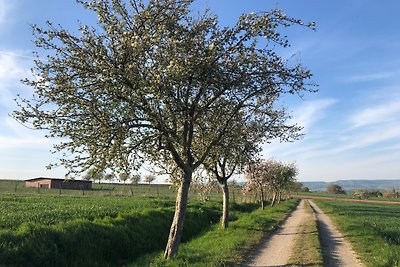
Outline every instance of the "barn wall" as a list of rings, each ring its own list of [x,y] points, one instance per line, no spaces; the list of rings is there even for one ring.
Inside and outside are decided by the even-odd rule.
[[[44,187],[51,188],[51,180],[49,179],[42,179],[40,180],[30,181],[26,181],[25,186],[28,187],[35,187],[33,188]]]
[[[85,181],[69,180],[47,179],[36,179],[38,180],[30,181],[26,181],[25,184],[26,187],[31,187],[38,188],[36,187],[44,188],[63,189],[84,190],[88,190],[92,189],[92,183],[90,182]]]
[[[86,182],[74,180],[52,180],[52,183],[51,188],[62,189],[84,190],[87,190],[92,188],[92,186],[91,182]]]

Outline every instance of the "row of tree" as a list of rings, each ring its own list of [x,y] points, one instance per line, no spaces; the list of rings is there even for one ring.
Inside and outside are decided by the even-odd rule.
[[[258,163],[251,164],[246,170],[246,182],[245,189],[246,191],[259,190],[260,194],[260,200],[262,208],[264,210],[265,192],[271,192],[272,196],[271,206],[273,206],[276,202],[279,203],[284,193],[289,193],[293,190],[296,190],[297,185],[298,185],[295,179],[298,173],[298,169],[293,163],[287,164],[275,160],[269,159],[271,160],[262,161]]]
[[[366,199],[374,197],[395,198],[399,197],[399,194],[395,189],[387,191],[382,192],[378,190],[368,189],[370,190],[363,188],[359,188],[351,191],[351,195],[360,199]],[[329,184],[327,187],[326,191],[329,193],[334,194],[346,194],[346,192],[340,185],[334,184]]]
[[[287,122],[289,117],[282,100],[288,94],[301,95],[305,92],[315,92],[313,85],[307,82],[311,75],[310,71],[297,62],[293,64],[279,55],[279,49],[290,46],[286,37],[279,30],[295,25],[313,28],[313,23],[305,24],[300,20],[288,16],[278,9],[267,12],[243,14],[232,27],[220,27],[216,16],[207,11],[199,15],[190,8],[195,0],[153,0],[149,1],[97,0],[91,1],[77,0],[87,9],[96,13],[99,20],[96,26],[80,25],[78,31],[72,31],[48,22],[46,27],[33,26],[36,46],[42,50],[37,55],[33,78],[24,80],[25,84],[34,88],[34,98],[17,97],[19,109],[12,114],[20,122],[34,128],[46,131],[46,136],[55,138],[60,142],[54,146],[55,151],[62,152],[60,163],[69,170],[68,175],[79,175],[93,168],[98,172],[129,173],[141,167],[145,161],[165,171],[178,186],[175,212],[164,256],[170,259],[177,251],[181,240],[188,199],[189,188],[195,174],[202,168],[213,174],[224,190],[224,211],[228,210],[227,180],[237,171],[248,165],[261,150],[261,145],[273,139],[284,141],[297,140],[300,136],[301,127]],[[270,182],[267,187],[279,189],[280,183]],[[275,194],[278,200],[281,193],[277,190]]]
[[[152,174],[148,174],[143,176],[143,178],[138,174],[130,174],[126,172],[121,173],[118,175],[111,173],[106,173],[95,168],[93,168],[88,170],[86,174],[83,177],[84,180],[89,180],[98,181],[99,184],[103,180],[111,182],[116,179],[121,182],[126,183],[127,181],[131,181],[131,184],[135,184],[136,185],[140,182],[144,182],[150,184],[156,180],[156,176]]]

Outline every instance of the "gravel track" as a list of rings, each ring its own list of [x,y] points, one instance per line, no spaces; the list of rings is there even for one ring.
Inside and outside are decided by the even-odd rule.
[[[358,259],[349,242],[345,240],[342,234],[337,230],[332,221],[315,203],[310,200],[301,200],[298,206],[279,228],[271,235],[266,238],[255,252],[247,264],[241,266],[257,266],[268,267],[272,266],[279,267],[287,266],[289,260],[291,256],[292,249],[296,239],[299,237],[298,227],[306,220],[311,218],[307,212],[304,206],[305,201],[309,201],[312,208],[316,216],[324,262],[324,266],[329,267],[360,267],[364,266]]]

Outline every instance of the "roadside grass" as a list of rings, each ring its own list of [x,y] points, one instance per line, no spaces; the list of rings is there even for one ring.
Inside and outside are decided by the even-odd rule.
[[[308,201],[305,199],[304,205],[307,213],[307,217],[303,224],[299,225],[298,232],[300,233],[294,244],[291,256],[289,260],[288,266],[313,266],[317,267],[319,266],[323,267],[323,260],[320,242],[318,233],[317,222],[316,217]]]
[[[232,216],[233,220],[227,229],[223,229],[218,225],[212,226],[210,230],[195,238],[186,243],[181,244],[179,251],[176,257],[170,260],[164,260],[162,251],[145,255],[139,258],[127,267],[152,266],[234,266],[245,262],[259,244],[265,235],[270,232],[278,226],[279,222],[283,220],[288,212],[294,209],[299,201],[296,198],[291,200],[285,201],[276,206],[266,208],[265,210],[257,209],[251,212],[246,212],[246,210],[237,210],[234,206],[232,210]]]
[[[354,249],[360,257],[363,262],[366,266],[377,267],[400,267],[400,206],[396,205],[390,205],[370,203],[362,203],[314,200],[321,209],[330,216],[334,218],[335,223],[345,236],[346,238],[350,240]]]

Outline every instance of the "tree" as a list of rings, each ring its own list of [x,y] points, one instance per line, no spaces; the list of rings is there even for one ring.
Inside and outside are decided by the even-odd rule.
[[[244,189],[245,192],[250,192],[254,190],[259,190],[260,192],[260,198],[261,208],[264,209],[265,193],[266,187],[265,180],[265,176],[264,176],[262,167],[260,163],[261,162],[253,162],[248,165],[246,169],[245,174],[246,183]]]
[[[110,184],[112,181],[115,177],[115,175],[110,173],[109,173],[105,175],[104,178],[107,182],[108,180]]]
[[[150,174],[146,175],[144,177],[144,182],[148,183],[150,185],[154,180],[155,182],[156,177],[154,175]]]
[[[126,181],[130,179],[130,177],[129,173],[125,172],[121,173],[119,176],[119,180],[124,182],[125,185]]]
[[[340,185],[334,184],[332,183],[328,185],[326,190],[328,193],[335,194],[346,194],[346,193],[342,188]]]
[[[295,178],[298,174],[298,170],[294,163],[290,163],[286,164],[279,162],[278,162],[275,170],[277,173],[273,176],[271,176],[272,180],[268,181],[269,185],[273,192],[274,193],[271,205],[272,207],[275,203],[276,200],[278,204],[279,203],[282,197],[282,193],[285,191],[290,191],[290,189],[291,185],[295,182]]]
[[[145,159],[152,163],[160,162],[176,169],[179,182],[174,216],[164,256],[169,259],[177,252],[181,239],[186,211],[189,189],[193,173],[210,155],[233,129],[237,116],[245,118],[245,124],[254,121],[267,122],[271,120],[270,114],[278,112],[285,114],[285,109],[278,109],[276,103],[286,94],[301,94],[306,91],[315,91],[306,82],[311,76],[310,71],[297,64],[292,64],[278,55],[277,46],[288,47],[288,40],[278,32],[281,28],[293,25],[305,25],[302,21],[290,17],[279,10],[254,14],[243,14],[233,27],[220,28],[216,17],[207,12],[195,18],[190,8],[194,0],[153,0],[149,1],[133,0],[126,4],[121,0],[97,0],[91,1],[77,0],[86,8],[97,13],[99,20],[95,27],[81,25],[77,35],[49,22],[46,28],[33,27],[36,46],[48,54],[45,58],[38,56],[35,62],[35,79],[25,79],[25,84],[33,87],[35,91],[33,100],[18,98],[19,110],[12,114],[20,122],[47,131],[47,136],[62,140],[53,148],[66,154],[59,162],[69,170],[69,175],[78,174],[96,165],[115,172],[138,169]],[[286,126],[295,131],[299,129],[296,125]]]
[[[205,168],[215,177],[222,189],[223,197],[223,204],[221,222],[222,228],[227,228],[229,221],[229,192],[228,179],[232,177],[238,170],[242,170],[251,160],[255,158],[260,149],[259,145],[264,140],[265,136],[264,130],[269,128],[255,122],[247,125],[243,119],[239,117],[235,119],[236,126],[224,139],[217,148],[204,163]],[[270,130],[270,136],[277,134]],[[284,128],[277,127],[275,128],[283,131]],[[281,120],[277,120],[273,123],[281,122]]]
[[[85,180],[94,180],[92,181],[98,180],[99,185],[102,179],[104,179],[104,172],[98,168],[92,168],[88,170],[84,177]]]
[[[135,174],[137,175],[132,175],[130,179],[131,179],[131,184],[136,185],[141,181],[141,178],[139,174]]]
[[[289,191],[291,187],[295,181],[295,177],[298,173],[297,167],[293,163],[287,164],[271,159],[263,161],[254,163],[248,166],[246,170],[246,184],[247,190],[251,190],[258,189],[260,192],[260,200],[262,209],[264,209],[265,191],[266,189],[272,193],[272,197],[271,206],[273,206],[276,202],[279,203],[281,199],[282,193],[285,191]]]

